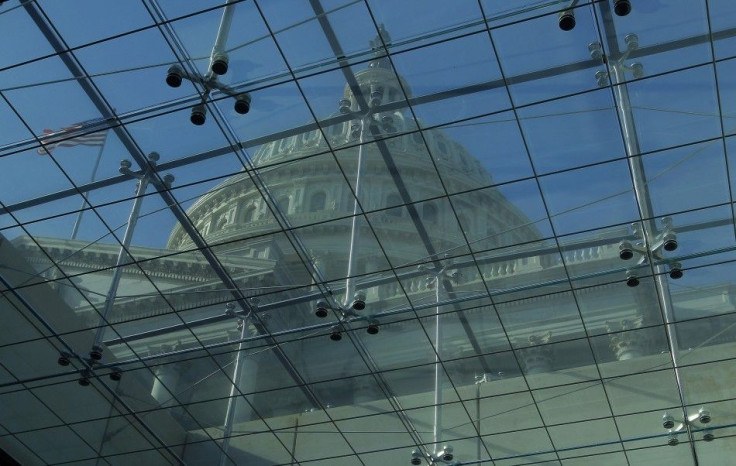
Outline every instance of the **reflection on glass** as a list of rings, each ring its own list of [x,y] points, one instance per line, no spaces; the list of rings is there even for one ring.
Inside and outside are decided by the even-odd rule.
[[[713,66],[709,65],[665,75],[628,84],[634,117],[637,123],[637,129],[642,153],[711,138],[719,137],[721,133],[714,72]]]
[[[686,1],[636,3],[627,18],[615,16],[609,2],[576,2],[577,27],[563,32],[558,25],[559,2],[430,2],[320,0],[282,8],[268,2],[216,2],[116,7],[122,17],[106,34],[106,18],[83,32],[73,26],[89,18],[81,7],[74,18],[40,1],[0,6],[0,24],[12,32],[26,24],[0,75],[4,124],[0,129],[3,233],[0,243],[3,330],[0,334],[3,447],[31,457],[29,464],[81,461],[229,464],[401,464],[415,459],[435,465],[451,445],[456,461],[507,464],[559,461],[582,464],[594,457],[633,465],[667,443],[660,419],[665,410],[693,411],[710,402],[714,423],[730,423],[732,387],[735,246],[728,157],[721,136],[730,132],[730,61],[712,64],[704,12],[732,12],[718,1],[694,2],[692,22],[683,25]],[[28,137],[114,112],[103,144],[70,140],[37,156],[42,141]],[[165,86],[167,68],[173,63],[202,77],[172,90]],[[193,127],[188,117],[201,93],[209,93],[207,120]],[[239,115],[227,90],[252,96],[250,113]],[[215,79],[209,56],[229,57],[227,73]],[[608,68],[632,74],[595,79],[605,59]],[[136,194],[135,185],[146,169],[154,186]],[[698,453],[710,446],[699,427],[693,430]],[[230,30],[225,44],[212,45],[218,31]],[[725,22],[711,24],[721,46]],[[112,38],[125,24],[144,28]],[[89,353],[95,341],[101,345],[101,360]],[[690,452],[667,446],[687,463]],[[636,134],[642,154],[629,152]],[[59,55],[33,62],[44,50]],[[619,110],[630,101],[634,118]],[[160,151],[162,161],[140,159]]]
[[[615,422],[611,419],[601,419],[567,424],[560,426],[554,426],[549,429],[551,439],[556,448],[563,451],[560,456],[564,458],[569,457],[589,455],[595,455],[596,459],[601,454],[620,450],[619,435]]]

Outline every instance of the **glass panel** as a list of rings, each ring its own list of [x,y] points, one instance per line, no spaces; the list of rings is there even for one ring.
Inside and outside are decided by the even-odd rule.
[[[714,448],[713,444],[702,440],[696,442],[695,446],[699,460],[718,463],[720,461],[728,461],[727,456],[728,452],[733,446],[733,441],[732,437],[721,439],[722,444],[721,446]],[[733,431],[729,431],[728,429],[724,429],[725,431],[718,432],[718,435],[733,435]],[[702,438],[702,435],[697,436]]]
[[[637,127],[637,133],[642,153],[720,136],[721,132],[713,66],[711,64],[672,74],[668,74],[628,84],[632,111]]]
[[[722,143],[718,140],[708,143],[695,145],[654,154],[642,157],[648,180],[647,184],[653,207],[652,215],[657,217],[677,212],[729,202],[729,190],[725,160]],[[693,180],[692,173],[697,172],[700,180],[707,181],[708,188],[703,190],[703,185]]]
[[[602,162],[622,157],[625,153],[616,113],[610,91],[602,90],[522,108],[518,110],[519,121],[537,174],[542,174]],[[561,135],[560,131],[570,134],[570,138]]]
[[[532,392],[545,425],[553,424],[569,423],[606,417],[611,415],[611,409],[603,386],[598,382],[583,383],[552,388],[536,390]]]
[[[5,186],[12,186],[16,189],[7,190],[2,201],[9,204],[72,188],[71,183],[52,156],[42,156],[38,154],[37,150],[33,149],[0,158],[0,182]],[[31,180],[43,180],[42,184]]]
[[[231,20],[237,27],[229,27],[229,33],[224,39],[223,49],[228,56],[227,73],[218,79],[225,84],[242,82],[246,76],[250,79],[269,75],[286,70],[277,48],[267,36],[268,32],[256,7],[252,3],[233,4]],[[179,19],[172,23],[174,33],[194,63],[199,74],[204,77],[209,70],[210,55],[217,36],[218,27],[224,12],[224,8],[214,8],[196,15]],[[207,5],[196,5],[204,10]],[[167,8],[182,8],[178,6],[167,6]]]
[[[667,444],[668,438],[668,432],[662,426],[664,412],[677,416],[683,410],[678,406],[674,406],[662,411],[654,411],[638,412],[633,414],[620,416],[615,417],[616,422],[621,431],[622,440],[624,440],[624,448],[628,450],[636,450],[644,448],[657,447]],[[684,434],[680,440],[684,441]]]
[[[522,437],[517,432],[492,435],[481,437],[485,446],[490,452],[496,464],[507,466],[518,464],[520,460],[525,462],[534,463],[542,463],[556,461],[557,456],[554,452],[554,448],[546,428],[539,428],[525,431]]]
[[[728,400],[734,398],[734,387],[728,384],[727,380],[712,376],[718,372],[713,371],[720,371],[726,374],[730,374],[732,367],[732,360],[724,360],[684,367],[680,370],[685,397],[688,404],[698,405],[715,400]],[[730,345],[729,345],[717,349],[727,350],[728,357],[733,358],[733,352]],[[698,360],[691,357],[685,361],[689,364]]]
[[[489,188],[450,197],[455,212],[468,242],[475,251],[496,250],[510,246],[519,245],[529,246],[533,241],[552,236],[544,204],[534,181],[522,181],[493,188]],[[481,214],[475,212],[477,205],[487,206]],[[497,253],[502,256],[505,250]]]
[[[21,8],[11,8],[6,6],[3,10],[0,19],[3,30],[12,35],[19,44],[24,44],[24,47],[14,47],[5,54],[0,61],[0,67],[4,68],[22,63],[32,59],[53,54],[53,50],[49,43],[43,39],[43,35],[35,26],[30,16]]]
[[[29,319],[30,316],[27,310],[23,306],[18,306],[11,312],[7,312],[4,317],[8,329],[0,335],[0,343],[3,347],[22,342],[29,342],[33,340],[40,340],[43,335],[48,333],[48,330],[41,328],[39,323]],[[11,306],[16,306],[15,301],[8,296],[4,295],[1,302],[4,309],[10,310]],[[20,291],[21,296],[25,296],[25,292]]]
[[[70,428],[97,449],[102,455],[130,453],[146,448],[155,448],[153,440],[136,426],[134,420],[123,417],[110,417],[112,418],[74,424]],[[159,461],[164,460],[160,454],[149,456]]]
[[[665,462],[669,465],[680,466],[692,466],[697,464],[693,459],[688,442],[682,442],[674,448],[668,445],[661,447],[647,448],[629,451],[627,454],[628,460],[633,463],[640,462],[643,464],[648,464],[661,461]]]
[[[445,361],[443,365],[452,378],[459,386],[459,393],[464,399],[477,398],[475,387],[469,388],[469,383],[483,380],[492,382],[483,386],[483,393],[489,396],[511,394],[528,390],[528,386],[520,368],[520,362],[514,352],[499,352],[495,353],[488,353],[481,356]]]
[[[333,341],[325,335],[304,339],[297,344],[283,347],[284,354],[289,358],[308,382],[314,382],[366,374],[369,371],[360,355],[351,343],[350,339],[343,335],[342,341]],[[346,357],[345,364],[338,365],[332,364],[329,354],[339,349]]]
[[[1,414],[5,428],[11,432],[21,432],[47,428],[60,425],[64,422],[57,416],[36,396],[30,392],[20,391],[11,392],[0,395],[2,410]]]
[[[494,28],[500,27],[510,23],[521,22],[538,16],[547,15],[551,17],[551,13],[555,13],[560,9],[559,5],[553,4],[540,3],[533,0],[521,0],[512,5],[499,4],[491,0],[482,0],[482,6],[484,14],[490,26]],[[584,4],[589,2],[579,2]]]
[[[31,393],[52,410],[57,417],[65,423],[69,424],[110,417],[116,417],[121,414],[118,408],[111,399],[110,394],[103,389],[81,390],[77,380],[69,381],[32,389]],[[85,403],[88,408],[81,410],[77,408]],[[127,424],[127,420],[118,426]]]
[[[411,98],[412,110],[417,119],[417,124],[423,128],[431,128],[441,125],[454,123],[459,126],[472,123],[464,123],[468,119],[481,118],[492,120],[497,119],[498,114],[505,117],[500,118],[500,123],[505,123],[509,121],[506,110],[511,108],[507,94],[503,87],[503,80],[499,78],[477,84],[472,84],[419,97]],[[493,141],[508,137],[513,139],[518,128],[514,127],[509,134],[497,135]],[[510,119],[512,126],[517,126],[513,119]],[[456,141],[464,142],[461,138]],[[504,171],[500,168],[496,171]]]
[[[638,374],[606,380],[604,385],[612,411],[617,415],[634,413],[639,411],[665,409],[679,404],[679,396],[673,370],[658,370],[648,373]]]
[[[487,383],[483,382],[477,386],[480,398],[465,402],[466,408],[472,417],[480,420],[478,427],[480,435],[496,434],[521,430],[533,429],[543,427],[541,418],[530,392],[516,393],[507,395],[485,396]]]
[[[294,445],[293,453],[296,460],[301,462],[329,457],[348,455],[353,451],[352,447],[344,438],[340,436],[338,430],[334,425],[327,424],[325,425],[300,427],[293,432],[277,432],[276,435],[285,445]],[[318,447],[328,439],[328,438],[332,447],[328,452]]]
[[[286,442],[274,433],[268,432],[237,433],[229,441],[228,456],[233,464],[245,464],[267,458],[277,464],[282,463],[288,463],[294,459],[290,452],[292,443],[287,438]],[[206,462],[211,461],[215,457],[219,458],[222,453],[221,446],[223,440],[218,440],[217,445],[213,442],[202,441],[188,445],[186,457],[194,461]],[[288,433],[283,435],[288,437]]]
[[[150,28],[112,40],[98,43],[78,50],[75,54],[92,77],[92,81],[108,98],[108,102],[117,114],[137,113],[139,109],[167,103],[185,96],[195,97],[195,87],[188,81],[183,82],[179,89],[173,89],[166,84],[167,71],[171,63],[176,63],[176,58],[167,42],[158,28]],[[144,10],[143,14],[151,21],[151,17]],[[125,57],[113,61],[111,57]],[[116,14],[112,11],[103,17]],[[71,18],[76,15],[66,15]]]
[[[575,383],[585,380],[594,380],[600,377],[599,371],[596,366],[589,342],[583,338],[578,340],[564,341],[545,346],[530,347],[517,350],[516,354],[523,367],[528,385],[532,388],[548,387]]]
[[[321,224],[334,219],[351,215],[353,211],[353,204],[346,201],[346,197],[350,195],[350,188],[346,182],[340,166],[336,163],[333,155],[329,153],[288,162],[259,170],[260,179],[268,188],[292,227],[315,224]],[[312,228],[301,229],[301,237],[313,236],[321,227],[316,225]],[[293,187],[294,182],[310,180],[297,188]],[[367,199],[363,208],[367,210],[373,207]],[[348,240],[335,242],[348,244]],[[362,192],[369,193],[370,189]],[[283,200],[288,198],[288,203]]]
[[[274,29],[275,39],[283,51],[291,69],[298,70],[312,68],[316,65],[333,64],[335,60],[335,54],[330,44],[330,39],[326,37],[320,22],[315,16],[315,11],[305,5],[290,9],[289,14],[285,15],[283,9],[273,5],[263,5],[263,11],[266,18]],[[361,2],[341,0],[322,5],[335,36],[335,40],[340,44],[344,57],[349,57],[354,60],[365,57],[369,43],[376,35],[376,29],[368,13],[366,5]],[[305,48],[303,40],[305,36],[313,38],[310,46]]]
[[[97,455],[91,445],[82,438],[71,427],[65,426],[39,430],[19,434],[15,437],[22,442],[44,461],[48,463],[55,461],[67,462],[82,460],[95,457]]]
[[[498,304],[503,304],[535,297],[552,296],[569,291],[570,287],[569,280],[556,247],[549,242],[538,242],[516,247],[505,248],[487,254],[479,255],[477,260],[487,286],[491,291],[494,301]]]
[[[581,6],[575,9],[576,27],[570,31],[560,31],[556,15],[547,15],[520,22],[511,27],[503,27],[492,30],[492,37],[499,60],[514,103],[518,106],[592,89],[596,87],[594,73],[584,62],[591,60],[586,44],[598,35],[593,17],[588,11],[589,6]]]
[[[578,231],[597,228],[618,223],[626,223],[637,219],[639,214],[635,200],[628,166],[623,160],[542,177],[539,181],[556,233],[562,235]],[[580,179],[595,179],[595,183],[578,184]]]
[[[4,367],[16,380],[34,379],[38,378],[51,377],[70,372],[74,369],[73,367],[63,368],[55,364],[59,357],[61,352],[47,340],[42,339],[18,343],[0,348],[0,354],[2,354]],[[91,342],[91,337],[88,342],[80,343],[88,347]]]
[[[371,143],[363,145],[361,178],[364,182],[360,189],[360,200],[363,201],[367,196],[373,197],[373,201],[368,203],[373,209],[394,206],[393,202],[388,202],[390,193],[400,196],[396,201],[402,203],[415,202],[439,196],[445,194],[443,187],[425,145],[417,146],[412,154],[397,149],[390,144]],[[358,148],[343,149],[336,153],[338,163],[349,181],[354,193],[357,176],[357,156]],[[390,173],[390,177],[384,175],[376,177],[370,175],[377,173],[381,174]],[[406,192],[406,197],[402,196],[401,191]]]
[[[716,58],[719,59],[733,56],[733,46],[734,40],[733,19],[736,14],[736,9],[732,2],[725,0],[711,0],[706,5],[709,15],[709,21],[710,31],[714,36],[713,46],[714,46]]]
[[[77,224],[76,237],[87,236],[86,231],[94,223],[100,223],[89,219],[90,214],[94,217],[94,213],[89,212],[89,205],[81,196],[73,195],[67,197],[28,208],[13,211],[13,216],[19,223],[25,223],[25,231],[33,232],[33,236],[39,236],[49,238],[63,236],[63,231],[71,238],[74,232],[74,225]],[[105,228],[100,225],[96,228]]]
[[[376,466],[380,466],[391,463],[393,461],[399,460],[403,459],[405,461],[407,451],[411,453],[413,451],[412,446],[414,445],[408,445],[400,448],[388,449],[380,451],[375,451],[368,453],[364,453],[360,455],[360,459],[365,465]]]
[[[171,171],[167,170],[163,173],[170,173],[175,176],[175,181],[170,192],[190,215],[192,208],[200,198],[210,193],[210,197],[216,197],[219,193],[223,198],[239,200],[241,194],[249,193],[252,200],[254,188],[253,183],[249,176],[241,172],[243,168],[239,159],[228,155],[188,165]]]
[[[372,12],[392,35],[394,49],[402,49],[438,37],[446,38],[461,34],[470,32],[483,27],[482,14],[475,2],[460,2],[453,5],[441,0],[424,1],[420,0],[410,0],[399,5],[389,0],[370,0],[368,4]],[[412,13],[423,11],[421,18]]]
[[[618,321],[612,320],[607,322],[606,329],[611,333],[602,335],[591,339],[601,377],[619,377],[624,375],[670,368],[672,364],[665,332],[663,327],[650,327],[642,326],[643,320],[635,319],[623,319]]]
[[[522,300],[496,305],[499,315],[514,348],[523,348],[548,344],[555,341],[568,340],[581,337],[585,334],[577,304],[572,293],[568,292],[547,296],[541,300]]]
[[[669,265],[674,259],[682,258],[688,268],[717,263],[721,261],[725,262],[734,260],[733,252],[734,240],[731,208],[723,206],[689,212],[671,217],[672,225],[670,229],[676,231],[677,251],[660,253],[665,257],[656,262]],[[662,234],[666,234],[666,218],[662,218],[657,224],[658,234],[658,239],[662,239]]]
[[[567,466],[583,466],[591,461],[591,457],[595,457],[596,464],[603,466],[623,466],[629,464],[627,457],[623,452],[615,452],[613,453],[585,455],[581,455],[578,457],[574,457],[574,452],[572,458],[567,458],[561,462],[562,465]]]
[[[172,2],[167,1],[162,3],[161,8],[166,14],[167,17],[173,19],[187,15],[193,15],[204,11],[205,10],[214,9],[221,12],[218,8],[223,6],[222,2],[215,0],[184,0],[180,1]]]
[[[412,96],[417,97],[445,90],[460,88],[488,80],[492,80],[501,78],[498,65],[490,51],[490,42],[487,35],[481,34],[473,34],[468,36],[415,50],[398,54],[393,59],[398,72],[408,83]],[[499,105],[508,106],[500,99]],[[459,54],[460,49],[465,53]],[[432,60],[427,59],[431,56]]]
[[[722,115],[722,122],[724,134],[734,134],[736,131],[736,122],[734,118],[736,115],[736,109],[733,104],[733,99],[736,88],[736,83],[733,73],[736,64],[736,60],[727,60],[716,64],[717,77],[719,88],[720,104]],[[729,153],[733,153],[732,144],[733,146],[732,138],[726,139]]]
[[[314,118],[297,86],[292,82],[283,83],[261,89],[252,95],[251,109],[247,115],[237,114],[233,109],[233,102],[230,98],[218,100],[216,104],[230,126],[236,138],[241,141],[246,141],[265,136],[269,142],[281,137],[280,132],[309,123],[314,123]],[[191,135],[200,146],[205,142],[216,141],[215,137],[203,138],[199,131],[194,131]],[[176,118],[181,126],[191,124],[187,121],[188,116],[179,111]],[[213,149],[227,145],[223,139],[219,144],[208,147]],[[206,129],[214,118],[208,118],[204,128],[199,129]],[[189,151],[186,153],[196,153],[196,151]]]
[[[619,434],[615,422],[611,419],[601,419],[549,427],[550,436],[557,450],[561,450],[561,457],[584,455],[594,455],[611,452],[618,451],[622,448],[619,442]]]
[[[46,151],[32,151],[38,154],[48,155],[48,151],[55,157],[55,142],[66,140],[65,144],[73,144],[79,140],[74,141],[67,132],[71,129],[75,130],[78,125],[84,129],[78,130],[83,133],[89,132],[88,127],[103,123],[97,110],[88,100],[75,79],[74,81],[59,81],[31,88],[18,89],[7,93],[8,98],[15,109],[28,126],[46,145]],[[48,107],[64,108],[64,112],[47,112]],[[44,139],[50,134],[64,138],[59,140],[51,139]],[[63,65],[53,62],[48,64],[53,69]],[[41,99],[45,105],[36,105],[37,99]],[[63,147],[63,143],[58,146]]]
[[[734,322],[735,318],[734,314],[730,313],[726,315],[703,318],[696,318],[690,321],[676,323],[674,331],[679,345],[678,362],[683,365],[694,365],[705,362],[726,360],[733,357],[733,351],[730,344],[736,339],[734,332]]]
[[[305,96],[311,110],[320,120],[339,116],[340,102],[342,98],[351,95],[351,91],[347,83],[346,77],[342,69],[338,69],[333,71],[328,71],[311,76],[304,77],[300,82],[301,89]],[[354,74],[366,69],[366,65],[361,64],[352,69]],[[330,133],[337,132],[337,128],[331,128],[330,125],[322,123],[323,128]],[[361,94],[364,99],[369,100],[370,89]],[[349,110],[357,110],[357,104],[354,102],[349,105]],[[393,100],[397,99],[399,95],[395,95]]]
[[[720,327],[719,319],[709,320],[702,320],[703,317],[708,317],[719,314],[732,313],[734,308],[731,291],[733,286],[728,278],[734,267],[734,263],[728,263],[694,269],[683,275],[682,281],[673,282],[673,302],[675,319],[679,320],[702,319],[700,323],[694,323],[691,325],[699,326],[712,324]],[[694,338],[691,345],[699,345]]]
[[[105,460],[112,465],[118,465],[123,466],[127,464],[153,464],[160,461],[174,461],[175,459],[164,450],[160,449],[158,450],[141,451],[137,452],[124,454],[115,454],[112,456],[105,457]]]
[[[44,11],[69,46],[73,47],[124,33],[147,26],[153,21],[144,6],[140,4],[124,4],[109,0],[101,2],[86,0],[74,0],[64,6],[56,2],[49,2],[43,5]],[[92,23],[85,21],[84,15],[76,15],[68,13],[75,10],[82,11],[88,14],[100,17],[100,21]],[[127,20],[122,24],[116,19],[124,18]]]
[[[434,321],[424,320],[419,324],[414,320],[399,323],[379,326],[380,332],[376,335],[365,334],[367,327],[355,331],[364,346],[368,351],[379,370],[388,370],[420,364],[426,364],[434,361],[433,352]],[[455,349],[454,342],[462,337],[454,336],[459,333],[453,324],[444,324],[443,329],[446,335],[443,339],[443,347]],[[429,335],[432,340],[427,340],[425,335]],[[418,348],[422,350],[418,353],[414,350]]]
[[[386,450],[394,448],[406,447],[413,444],[413,440],[397,413],[388,413],[375,416],[364,417],[336,422],[337,428],[344,433],[347,440],[357,452],[363,452],[375,450],[377,445]],[[393,453],[397,458],[401,453],[397,451]]]
[[[586,287],[576,291],[575,296],[589,334],[597,334],[613,332],[620,330],[630,330],[660,324],[662,320],[654,280],[650,277],[641,277],[639,285],[635,287],[625,286],[623,274],[614,276],[618,281],[606,285]],[[608,301],[606,297],[609,291],[615,289],[619,299],[615,303]]]
[[[145,119],[132,121],[125,126],[138,144],[144,154],[149,154],[153,152],[162,152],[162,162],[173,159],[230,146],[229,142],[225,138],[211,111],[212,107],[210,106],[209,116],[201,126],[195,126],[190,122],[191,108],[186,108]],[[175,154],[171,158],[168,154]]]
[[[20,118],[14,114],[12,110],[5,101],[0,101],[0,114],[5,122],[3,130],[0,133],[0,153],[15,151],[27,145],[35,145],[36,141],[29,141],[28,140],[33,136],[31,132],[25,126]],[[4,83],[5,78],[6,73],[0,73],[0,83]],[[17,141],[24,141],[24,140],[29,142],[25,144],[21,143],[14,143]]]
[[[532,176],[533,174],[520,132],[513,114],[508,112],[486,117],[479,117],[471,120],[450,124],[439,129],[449,140],[460,142],[462,146],[453,146],[459,152],[463,147],[471,154],[492,177],[494,184],[500,184]],[[503,151],[489,150],[492,145],[503,147]],[[454,193],[457,188],[451,184],[447,187],[449,193]],[[446,171],[439,167],[442,176]],[[466,173],[471,174],[469,168]]]

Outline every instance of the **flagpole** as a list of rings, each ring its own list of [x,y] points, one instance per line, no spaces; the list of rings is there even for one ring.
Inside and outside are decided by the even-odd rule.
[[[90,183],[95,180],[96,175],[100,162],[106,142],[108,135],[108,130],[106,130],[104,138],[100,147],[92,173],[90,179]],[[73,226],[72,234],[71,235],[71,239],[76,239],[79,227],[84,211],[85,206],[89,202],[85,199],[84,199],[77,217]],[[91,203],[89,203],[89,204],[91,208]]]

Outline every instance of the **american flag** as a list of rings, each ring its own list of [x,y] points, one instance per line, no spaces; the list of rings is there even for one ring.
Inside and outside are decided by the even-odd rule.
[[[107,129],[83,134],[73,137],[75,133],[83,133],[104,120],[100,118],[74,124],[56,131],[48,129],[43,130],[44,137],[41,139],[42,147],[38,148],[37,152],[40,156],[49,154],[57,147],[72,147],[77,145],[98,146],[104,145],[107,134]]]

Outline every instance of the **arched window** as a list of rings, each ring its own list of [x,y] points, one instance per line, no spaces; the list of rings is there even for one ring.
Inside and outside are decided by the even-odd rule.
[[[266,161],[273,157],[274,153],[276,149],[276,142],[271,142],[261,147],[261,148],[258,152],[262,161]]]
[[[309,212],[315,212],[324,210],[326,205],[326,194],[322,191],[314,193],[311,197],[309,207]]]
[[[422,213],[422,217],[425,222],[436,223],[437,221],[437,208],[434,204],[430,203],[423,204]]]
[[[208,234],[210,230],[211,226],[211,221],[207,221],[201,226],[200,230],[200,234],[203,235],[203,236]]]
[[[296,142],[296,136],[290,136],[292,137],[285,138],[280,141],[279,146],[279,151],[283,153],[290,151],[295,146]]]
[[[302,139],[303,143],[307,144],[311,143],[315,141],[319,138],[320,134],[321,133],[317,130],[313,130],[302,135]]]
[[[332,125],[327,128],[327,132],[331,140],[335,140],[344,138],[347,131],[347,122],[343,122],[341,123]]]
[[[223,214],[218,217],[215,223],[214,229],[217,231],[218,230],[222,229],[227,223],[227,219],[225,215]]]

